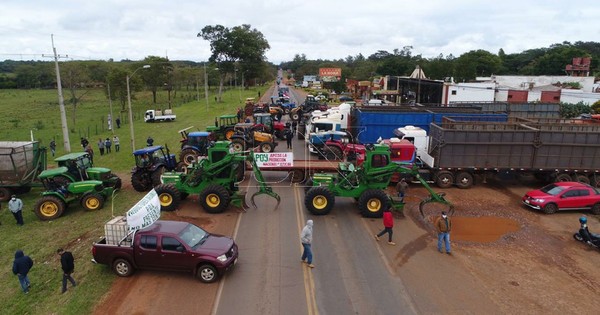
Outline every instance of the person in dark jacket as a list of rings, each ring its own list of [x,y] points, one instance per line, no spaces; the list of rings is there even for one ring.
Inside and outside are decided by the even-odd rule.
[[[379,241],[379,237],[383,236],[384,234],[388,233],[388,244],[390,245],[394,245],[396,244],[392,241],[393,231],[393,227],[394,223],[392,213],[390,208],[389,208],[385,210],[384,209],[383,218],[384,229],[376,235],[375,234],[375,238],[378,242]]]
[[[74,260],[73,256],[71,252],[65,251],[61,248],[57,249],[57,253],[60,257],[61,264],[61,268],[63,272],[62,283],[62,293],[65,293],[67,290],[67,280],[71,282],[72,286],[76,286],[76,282],[71,275],[74,271]]]
[[[451,228],[451,219],[447,215],[445,211],[441,211],[441,216],[436,220],[435,224],[438,234],[438,251],[442,254],[442,244],[444,241],[447,254],[451,254],[450,236]]]
[[[284,131],[284,136],[286,140],[287,145],[287,149],[292,149],[292,145],[293,133],[291,129],[287,128]]]
[[[25,256],[22,250],[17,250],[15,253],[15,259],[13,263],[13,272],[18,278],[22,289],[25,294],[28,294],[29,290],[31,286],[30,281],[27,275],[33,265],[33,261],[29,256]]]

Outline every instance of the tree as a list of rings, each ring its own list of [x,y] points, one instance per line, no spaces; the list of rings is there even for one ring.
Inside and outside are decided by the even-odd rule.
[[[147,56],[140,64],[136,64],[136,69],[145,65],[150,65],[150,68],[142,70],[138,72],[144,83],[149,90],[152,91],[153,97],[153,104],[157,103],[156,99],[157,91],[160,88],[166,87],[170,94],[171,83],[170,80],[171,79],[170,75],[173,70],[173,64],[166,58],[155,56]],[[169,108],[171,107],[169,103]]]
[[[61,79],[63,84],[67,89],[70,95],[69,102],[72,104],[73,108],[72,122],[74,127],[76,124],[76,114],[77,106],[85,94],[89,93],[89,90],[85,90],[78,95],[78,88],[84,88],[90,82],[89,69],[82,62],[72,61],[62,64],[60,68],[61,72]]]
[[[220,75],[219,92],[218,97],[221,101],[222,90],[223,84],[226,74],[235,72],[237,63],[242,66],[241,71],[257,71],[249,65],[264,63],[266,59],[265,54],[266,50],[270,48],[269,44],[260,31],[252,29],[250,25],[244,24],[230,29],[221,25],[210,26],[210,25],[205,26],[197,36],[205,40],[209,41],[211,52],[210,62],[215,62],[219,69]]]
[[[113,67],[109,72],[107,78],[107,82],[110,86],[110,95],[108,95],[108,88],[105,92],[111,100],[118,100],[121,104],[121,110],[126,111],[125,107],[127,100],[127,93],[126,76],[131,73],[121,67]],[[139,91],[142,86],[141,78],[134,76],[130,78],[130,88],[131,98],[134,99],[134,91]]]
[[[455,70],[456,76],[459,81],[466,81],[475,79],[478,76],[489,76],[500,71],[502,64],[500,58],[493,54],[484,50],[475,50],[465,53],[457,58],[455,64]]]

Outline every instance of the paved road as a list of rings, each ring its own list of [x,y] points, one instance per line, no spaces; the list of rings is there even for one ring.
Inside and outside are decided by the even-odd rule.
[[[257,197],[258,210],[253,209],[241,215],[236,237],[240,250],[240,259],[235,271],[225,277],[222,282],[216,314],[410,314],[415,312],[402,281],[391,273],[379,246],[387,246],[384,242],[375,244],[369,225],[372,220],[361,218],[352,199],[339,197],[331,214],[326,216],[312,216],[304,208],[304,189],[283,179],[286,174],[273,172],[263,172],[266,178],[282,198],[280,206],[274,210],[275,201],[267,197]],[[315,269],[310,269],[300,262],[302,248],[298,237],[306,219],[314,219],[314,239],[313,248]],[[296,159],[308,158],[303,141],[294,140],[293,151]],[[280,145],[277,151],[283,151],[285,147]],[[256,189],[250,188],[249,195]]]

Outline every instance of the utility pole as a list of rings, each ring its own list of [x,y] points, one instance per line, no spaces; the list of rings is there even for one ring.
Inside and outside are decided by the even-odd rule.
[[[58,61],[59,55],[58,57],[54,43],[53,38],[53,34],[51,34],[51,38],[54,58],[55,64],[55,68],[57,80],[57,85],[59,104],[61,118],[61,122],[63,135],[63,142],[64,148],[66,152],[71,152],[68,127],[67,122],[64,103],[64,100],[62,92],[62,86]],[[60,56],[62,58],[66,58],[69,56]]]
[[[110,85],[107,81],[108,96],[109,100],[110,114],[111,120],[113,120],[115,119],[113,115],[112,104],[110,88]],[[115,129],[111,123],[111,129],[113,136],[114,134],[114,129]]]
[[[206,61],[204,64],[204,77],[205,93],[206,105],[207,113],[209,108],[208,90],[208,78],[207,74]]]

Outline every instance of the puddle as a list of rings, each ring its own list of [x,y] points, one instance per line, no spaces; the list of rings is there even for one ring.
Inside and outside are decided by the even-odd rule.
[[[483,243],[493,242],[499,239],[504,235],[510,232],[514,232],[519,230],[520,226],[518,222],[512,219],[488,216],[489,217],[452,217],[452,225],[451,240],[458,241],[465,241]],[[431,222],[435,222],[436,217],[430,217]]]

